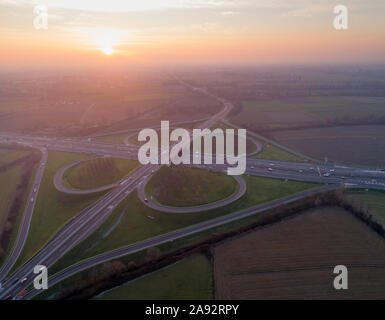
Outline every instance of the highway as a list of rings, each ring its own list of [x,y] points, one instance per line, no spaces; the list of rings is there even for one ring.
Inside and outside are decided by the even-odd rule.
[[[156,245],[170,241],[217,226],[246,217],[284,203],[291,202],[324,189],[334,189],[342,185],[349,187],[385,189],[385,171],[347,166],[325,165],[320,164],[287,162],[248,158],[246,174],[291,180],[310,181],[331,184],[314,190],[308,191],[266,204],[224,216],[147,240],[139,243],[130,245],[87,260],[69,268],[49,278],[50,285],[86,268],[100,263]],[[37,265],[51,266],[67,252],[95,231],[108,217],[114,209],[129,193],[138,188],[143,188],[147,179],[159,169],[161,165],[148,165],[140,167],[114,189],[105,197],[80,213],[59,230],[57,234],[37,253],[13,274],[5,278],[18,258],[26,240],[33,213],[34,202],[29,202],[24,213],[17,240],[13,249],[2,269],[0,275],[4,289],[0,293],[0,298],[14,297],[32,283],[33,275],[33,268]],[[54,139],[12,134],[0,134],[0,137],[10,143],[15,142],[25,144],[35,148],[43,148],[42,164],[47,162],[47,153],[45,149],[93,154],[97,156],[110,156],[131,159],[137,159],[138,146],[82,141],[75,139]],[[232,108],[232,104],[207,92],[203,89],[193,88],[220,101],[224,107],[222,111],[207,120],[197,128],[211,128],[218,120],[222,120]],[[38,173],[35,178],[35,185],[39,186],[45,167],[40,165]],[[224,165],[201,165],[204,169],[225,170]],[[20,283],[23,278],[27,278],[26,282]],[[32,290],[26,297],[34,294]],[[61,168],[63,174],[66,168]]]
[[[36,265],[43,265],[47,267],[51,266],[67,252],[77,244],[87,237],[101,225],[119,203],[131,192],[140,185],[147,176],[156,172],[161,167],[157,165],[147,165],[139,168],[132,175],[132,179],[127,183],[116,188],[105,197],[79,214],[69,222],[36,254],[20,268],[7,278],[2,281],[3,289],[0,293],[0,298],[17,297],[17,294],[27,288],[33,282],[33,270]],[[87,152],[95,153],[91,146],[95,144],[73,141],[68,141],[68,139],[60,139],[32,138],[35,144],[27,137],[18,135],[0,135],[0,137],[9,142],[17,141],[15,142],[26,144],[32,147],[43,147],[56,150],[65,149],[64,151]],[[220,101],[224,107],[220,112],[207,120],[196,128],[210,128],[220,119],[226,116],[232,107],[232,104],[218,97],[213,96],[202,89],[202,92]],[[123,153],[127,154],[132,151],[127,151],[128,146],[122,146],[103,143],[97,143],[101,153],[108,152]],[[15,260],[8,263],[11,269],[21,251],[19,251]],[[30,220],[32,217],[32,211],[25,218]],[[27,278],[26,282],[21,280]]]

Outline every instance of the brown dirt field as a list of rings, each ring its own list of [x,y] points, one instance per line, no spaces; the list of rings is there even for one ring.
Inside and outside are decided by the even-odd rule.
[[[216,299],[385,299],[385,241],[368,227],[345,210],[335,207],[310,210],[302,214],[274,225],[260,229],[217,246],[214,251],[214,272]],[[335,290],[333,286],[334,275],[333,270],[335,266],[342,264],[348,268],[348,290]]]

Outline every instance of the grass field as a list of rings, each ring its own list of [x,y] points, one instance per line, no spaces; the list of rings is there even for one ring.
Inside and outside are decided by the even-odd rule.
[[[2,161],[0,165],[2,168],[0,171],[0,263],[3,262],[3,253],[9,251],[12,246],[15,237],[17,233],[22,213],[24,209],[26,201],[38,164],[38,160],[40,156],[39,152],[35,150],[27,148],[22,148],[18,146],[7,146],[3,148],[0,148],[0,152]],[[37,157],[29,158],[22,162],[14,164],[14,161],[22,158],[28,155]]]
[[[329,97],[323,96],[321,97],[293,98],[270,100],[262,100],[244,101],[242,111],[231,120],[236,124],[247,127],[254,126],[263,126],[271,129],[296,127],[300,125],[313,124],[322,124],[327,122],[340,121],[355,121],[368,118],[369,117],[374,119],[385,116],[385,110],[383,107],[385,103],[385,98],[381,97]]]
[[[170,266],[138,279],[127,283],[121,286],[108,291],[94,298],[101,300],[207,300],[212,299],[212,277],[211,264],[207,258],[203,255],[199,254],[186,258]]]
[[[371,190],[367,191],[354,191],[346,192],[347,197],[354,202],[357,202],[365,207],[369,210],[371,214],[373,214],[377,221],[385,227],[385,193],[380,191]]]
[[[138,161],[125,159],[113,158],[96,158],[79,164],[68,169],[63,176],[63,183],[68,186],[77,189],[90,189],[104,186],[115,183],[130,173],[137,168],[139,164]]]
[[[20,266],[37,252],[59,229],[62,226],[73,217],[80,213],[84,209],[105,195],[108,192],[102,192],[85,195],[72,195],[59,192],[55,187],[53,183],[53,177],[60,168],[72,162],[88,157],[88,155],[63,152],[53,151],[49,151],[47,164],[45,170],[32,219],[29,234],[23,250],[17,262],[15,267]]]
[[[108,135],[93,138],[94,141],[105,142],[110,143],[123,144],[124,142],[125,137],[126,137],[133,132],[126,132],[128,133],[123,133]]]
[[[281,161],[297,162],[301,162],[304,160],[299,157],[295,155],[277,147],[276,146],[265,143],[264,142],[262,152],[256,155],[252,156],[253,158],[262,159],[276,160]]]
[[[385,167],[385,126],[374,126],[349,126],[326,128],[319,128],[299,130],[280,131],[273,134],[273,138],[285,145],[306,154],[315,156],[322,159],[326,156],[331,160],[338,162],[352,164]]]
[[[360,221],[344,210],[336,207],[325,207],[308,211],[295,217],[225,242],[214,249],[214,272],[216,299],[385,299],[385,293],[383,289],[385,285],[385,245],[384,240]],[[335,290],[332,285],[335,277],[333,273],[334,267],[341,264],[347,266],[349,274],[349,290]]]
[[[0,227],[4,224],[4,220],[7,216],[8,211],[13,201],[16,188],[19,182],[23,172],[22,168],[23,166],[22,164],[11,168],[3,172],[0,172]]]
[[[23,157],[27,155],[30,151],[31,150],[26,150],[9,147],[8,146],[6,147],[0,146],[0,166],[10,163]]]
[[[181,166],[168,167],[164,166],[153,176],[146,186],[146,193],[149,198],[152,196],[154,200],[164,205],[180,207],[186,207],[202,205],[224,199],[230,196],[237,191],[238,185],[235,179],[222,173],[213,172],[206,170]]]

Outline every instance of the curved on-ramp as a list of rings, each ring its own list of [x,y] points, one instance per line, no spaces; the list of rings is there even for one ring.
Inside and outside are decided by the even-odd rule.
[[[63,178],[64,174],[68,169],[81,163],[84,162],[92,160],[97,158],[99,157],[92,157],[88,158],[73,162],[65,166],[58,171],[55,175],[53,180],[55,188],[60,191],[64,193],[71,194],[86,194],[104,191],[111,189],[115,187],[126,179],[127,179],[127,176],[121,179],[114,183],[104,186],[96,188],[90,189],[75,189],[68,187],[63,184]],[[134,168],[130,173],[130,175],[134,172],[135,172],[137,168]]]
[[[189,213],[206,211],[214,209],[225,206],[234,202],[239,199],[245,194],[247,190],[247,186],[245,182],[242,177],[238,176],[233,177],[237,182],[239,187],[237,192],[226,198],[218,201],[202,205],[190,207],[175,207],[163,205],[155,202],[151,199],[147,199],[145,188],[151,176],[138,186],[138,196],[141,201],[147,206],[151,208],[162,212],[173,213]]]

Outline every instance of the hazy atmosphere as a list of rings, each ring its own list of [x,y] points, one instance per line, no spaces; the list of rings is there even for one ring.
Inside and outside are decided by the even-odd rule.
[[[300,314],[308,309],[289,303],[280,308],[281,300],[385,300],[385,1],[351,0],[347,3],[325,0],[0,0],[0,312],[22,310],[30,317],[35,306],[39,315],[47,310],[36,300],[94,300],[91,310],[123,313],[131,319],[249,319],[258,317],[262,300],[274,300],[273,312]],[[125,301],[110,309],[102,301]],[[323,305],[319,313],[336,314]],[[19,309],[19,300],[32,300]],[[77,307],[88,307],[83,301]]]
[[[1,65],[38,65],[95,63],[106,65],[127,63],[138,64],[174,64],[221,63],[244,64],[357,62],[384,62],[385,50],[385,23],[383,18],[384,2],[380,0],[363,1],[350,0],[348,4],[349,14],[349,29],[342,32],[335,31],[332,23],[334,18],[333,9],[336,4],[334,0],[318,0],[309,2],[305,0],[160,0],[97,1],[53,0],[48,1],[28,0],[0,0]],[[33,9],[36,4],[46,5],[48,10],[48,30],[36,30],[33,26]]]

